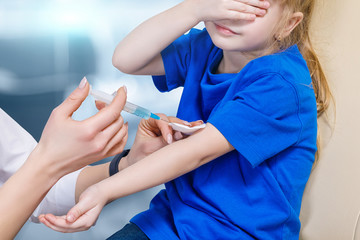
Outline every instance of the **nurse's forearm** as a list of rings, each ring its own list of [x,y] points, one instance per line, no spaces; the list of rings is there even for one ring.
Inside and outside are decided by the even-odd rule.
[[[110,162],[109,162],[107,163],[106,163],[94,166],[90,166],[85,168],[81,171],[79,175],[76,183],[75,194],[75,199],[76,203],[77,203],[82,192],[88,188],[88,187],[101,181],[109,177],[109,166]]]
[[[58,179],[56,176],[54,167],[48,165],[46,161],[39,161],[39,156],[35,150],[29,157],[27,161],[3,186],[0,190],[0,239],[13,239],[38,205],[51,187],[55,184]],[[32,162],[34,158],[36,161]]]
[[[214,126],[208,124],[207,127],[200,132],[186,139],[176,142],[165,147],[152,154],[140,161],[130,166],[111,177],[99,183],[99,187],[103,189],[108,201],[112,201],[115,199],[165,183],[193,170],[206,163],[234,149]]]

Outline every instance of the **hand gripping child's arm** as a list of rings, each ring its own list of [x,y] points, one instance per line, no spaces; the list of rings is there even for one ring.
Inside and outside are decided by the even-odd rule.
[[[79,203],[71,209],[67,215],[58,217],[51,215],[46,215],[41,221],[53,230],[64,232],[72,232],[86,230],[90,228],[95,222],[105,204],[118,198],[146,189],[162,184],[193,170],[206,163],[234,149],[221,133],[212,125],[208,123],[206,127],[202,130],[185,139],[173,143],[164,147],[134,164],[127,167],[115,175],[100,182],[88,188],[80,197]],[[133,147],[136,147],[136,139]]]
[[[269,2],[262,0],[186,0],[173,7],[149,19],[141,24],[120,42],[116,48],[113,57],[113,65],[121,71],[129,74],[150,75],[163,75],[165,71],[160,53],[171,43],[200,22],[203,21],[232,20],[254,20],[257,15],[261,16],[265,14],[266,10],[269,6]]]

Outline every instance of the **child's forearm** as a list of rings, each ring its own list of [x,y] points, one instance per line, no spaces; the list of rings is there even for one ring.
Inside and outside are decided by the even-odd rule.
[[[90,166],[83,169],[79,175],[76,183],[75,194],[75,199],[76,203],[77,203],[82,192],[88,188],[88,187],[101,181],[109,177],[109,164],[111,163],[105,163],[98,165],[94,166]]]
[[[106,198],[110,201],[140,191],[162,184],[191,171],[208,162],[234,149],[220,132],[208,123],[207,127],[200,132],[186,139],[176,142],[165,147],[152,154],[140,161],[128,167],[117,174],[97,184],[103,191]]]
[[[115,50],[113,58],[113,65],[121,71],[126,73],[135,74],[157,75],[164,74],[164,70],[160,53],[164,49],[171,43],[180,36],[197,24],[199,21],[193,13],[193,6],[190,6],[190,2],[185,1],[172,8],[157,15],[142,23],[119,43]]]

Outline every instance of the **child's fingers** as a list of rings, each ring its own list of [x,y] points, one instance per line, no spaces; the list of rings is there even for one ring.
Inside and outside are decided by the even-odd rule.
[[[268,1],[264,0],[235,0],[237,1],[247,5],[263,9],[268,9],[270,7],[270,3]]]
[[[256,6],[249,5],[241,2],[233,2],[233,5],[231,7],[232,10],[234,10],[238,11],[242,13],[252,14],[260,16],[262,16],[266,14],[266,10],[258,7]]]
[[[191,127],[198,126],[203,124],[205,123],[201,120],[197,120],[197,121],[190,122],[191,126]]]

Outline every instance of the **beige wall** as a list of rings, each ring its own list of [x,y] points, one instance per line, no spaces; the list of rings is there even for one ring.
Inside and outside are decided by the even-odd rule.
[[[360,206],[360,99],[360,0],[322,0],[317,9],[313,29],[315,40],[315,44],[332,87],[336,102],[336,123],[332,136],[329,136],[329,129],[325,127],[321,128],[324,135],[324,147],[319,165],[314,170],[305,191],[301,213],[302,227],[301,239],[308,240],[351,240]],[[360,225],[357,232],[360,234]]]

